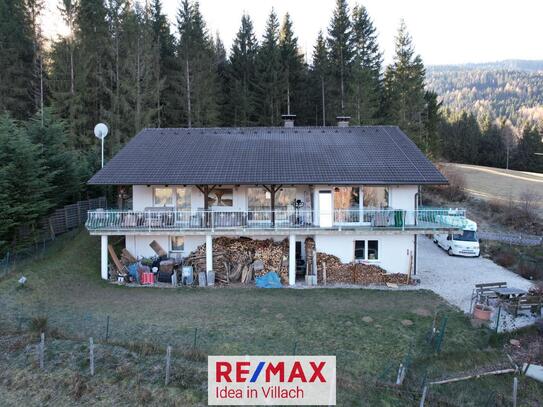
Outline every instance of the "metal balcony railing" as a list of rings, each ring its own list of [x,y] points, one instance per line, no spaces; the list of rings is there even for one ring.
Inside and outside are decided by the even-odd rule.
[[[465,223],[465,212],[457,210],[452,215],[449,209],[426,209],[411,211],[392,209],[340,209],[329,212],[322,211],[315,213],[311,210],[260,210],[256,211],[244,210],[240,211],[236,210],[223,211],[215,210],[178,211],[166,208],[153,208],[153,210],[136,211],[106,210],[100,209],[89,211],[86,226],[90,232],[161,232],[165,231],[180,232],[193,230],[198,231],[235,230],[324,229],[391,229],[398,230],[421,229],[462,229]]]

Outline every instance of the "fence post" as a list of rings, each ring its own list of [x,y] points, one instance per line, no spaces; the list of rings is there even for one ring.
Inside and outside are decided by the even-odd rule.
[[[326,262],[323,262],[322,265],[323,269],[323,273],[322,277],[323,281],[323,285],[326,286],[327,284],[326,266]],[[318,277],[318,273],[315,269],[315,273],[317,274]]]
[[[90,372],[91,376],[94,376],[95,369],[94,364],[94,346],[93,339],[91,336],[89,339],[89,354],[90,368]]]
[[[169,345],[167,346],[166,355],[166,364],[165,379],[165,383],[166,387],[169,383],[170,379],[171,357],[171,346]]]
[[[516,377],[514,377],[513,384],[513,396],[512,394],[513,407],[516,407],[517,405],[517,398],[518,382],[518,378]]]
[[[197,328],[195,328],[194,335],[193,343],[193,347],[194,349],[196,348],[197,334]]]
[[[105,341],[108,342],[109,334],[109,329],[110,317],[111,316],[107,315],[106,324],[106,330]]]
[[[68,211],[67,206],[64,206],[64,218],[65,228],[67,232],[69,230],[68,215]]]
[[[78,224],[79,224],[83,223],[81,219],[81,209],[80,205],[81,201],[77,201],[77,208]]]
[[[501,313],[501,304],[498,309],[497,317],[496,322],[495,332],[498,333],[499,328],[499,324]]]
[[[38,347],[39,361],[39,366],[42,371],[44,368],[44,357],[45,339],[45,335],[43,331],[40,335],[40,343]]]
[[[428,386],[426,384],[423,389],[422,396],[419,405],[419,407],[424,407],[425,401],[427,394],[428,390]]]

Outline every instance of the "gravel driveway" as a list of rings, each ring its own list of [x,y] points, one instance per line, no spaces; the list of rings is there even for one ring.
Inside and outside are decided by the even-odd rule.
[[[453,257],[448,256],[446,252],[433,243],[431,239],[421,236],[418,240],[418,254],[417,277],[422,283],[416,287],[432,290],[454,305],[466,312],[470,312],[471,293],[476,283],[507,282],[508,286],[527,290],[532,286],[531,282],[483,257],[475,258]]]

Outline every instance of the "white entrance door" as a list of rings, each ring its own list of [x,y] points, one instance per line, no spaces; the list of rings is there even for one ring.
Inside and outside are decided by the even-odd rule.
[[[332,227],[333,221],[333,214],[332,195],[331,191],[319,191],[319,223],[320,227]]]

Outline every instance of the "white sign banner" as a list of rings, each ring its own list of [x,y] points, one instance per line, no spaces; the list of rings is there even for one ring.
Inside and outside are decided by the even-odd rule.
[[[208,405],[336,405],[336,356],[208,356]]]

